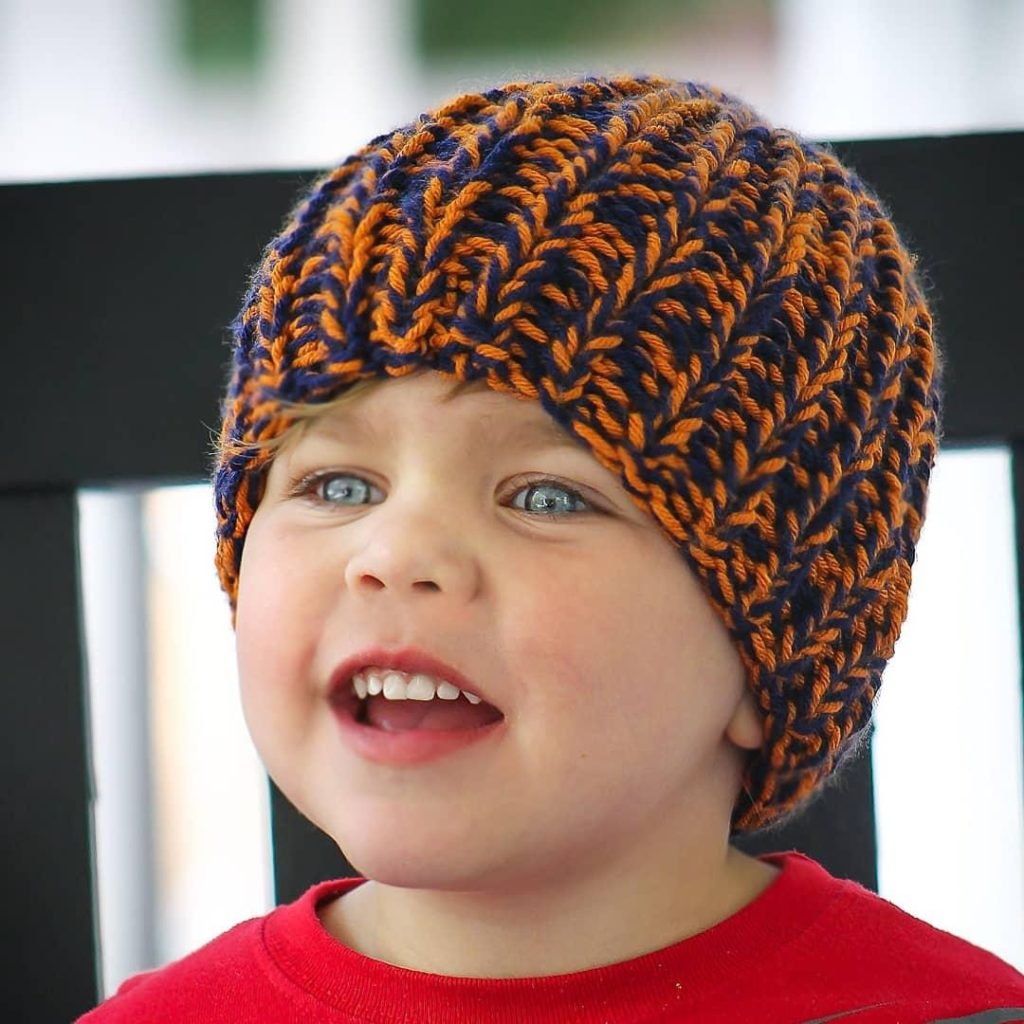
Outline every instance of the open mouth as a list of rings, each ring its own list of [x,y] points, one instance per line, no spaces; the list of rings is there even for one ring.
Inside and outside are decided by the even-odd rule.
[[[366,761],[393,766],[410,766],[436,760],[501,736],[505,730],[505,718],[500,710],[479,698],[474,702],[461,693],[458,698],[408,699],[389,698],[382,693],[360,695],[348,684],[333,696],[331,702],[341,733],[350,749]]]
[[[416,730],[430,732],[463,731],[482,728],[502,720],[504,716],[499,709],[478,697],[459,691],[457,696],[444,698],[436,695],[428,699],[411,699],[407,697],[391,697],[382,692],[360,696],[351,684],[340,688],[333,701],[337,710],[349,716],[357,725],[386,732],[407,732]]]

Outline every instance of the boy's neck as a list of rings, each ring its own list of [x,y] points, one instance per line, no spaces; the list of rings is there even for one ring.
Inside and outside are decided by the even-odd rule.
[[[409,969],[450,976],[501,978],[563,974],[627,960],[667,946],[710,928],[750,903],[773,881],[779,870],[728,846],[702,859],[682,856],[671,873],[642,871],[624,865],[613,877],[576,876],[571,885],[560,879],[528,893],[462,892],[399,888],[369,881],[320,909],[322,924],[338,941],[369,957]]]

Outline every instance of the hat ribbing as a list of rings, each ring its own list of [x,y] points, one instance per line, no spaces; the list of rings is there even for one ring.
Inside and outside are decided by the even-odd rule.
[[[271,453],[261,444],[288,428],[287,403],[323,403],[362,378],[400,376],[423,367],[541,403],[546,411],[612,472],[676,543],[736,643],[764,720],[764,746],[749,762],[732,820],[735,832],[758,828],[795,807],[833,770],[864,725],[901,628],[941,424],[941,359],[913,262],[877,197],[826,148],[767,124],[743,102],[708,86],[654,77],[589,78],[510,83],[481,94],[466,94],[392,132],[378,136],[317,182],[263,256],[235,325],[235,352],[215,477],[220,581],[234,605],[243,543]]]

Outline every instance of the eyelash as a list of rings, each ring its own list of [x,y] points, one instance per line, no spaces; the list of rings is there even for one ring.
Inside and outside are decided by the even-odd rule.
[[[583,503],[583,510],[564,513],[550,513],[516,509],[531,517],[544,518],[562,518],[568,516],[578,516],[600,511],[600,509],[587,499],[576,489],[554,477],[538,475],[527,475],[514,478],[512,489],[505,491],[504,498],[532,488],[548,485],[563,491],[571,496],[575,503]],[[335,506],[335,502],[329,502],[318,493],[318,489],[331,480],[340,477],[348,477],[366,482],[373,486],[372,482],[360,474],[355,473],[331,471],[317,471],[301,477],[290,483],[288,490],[289,497],[307,497],[320,505]],[[337,507],[361,507],[357,505],[349,506],[337,505]]]

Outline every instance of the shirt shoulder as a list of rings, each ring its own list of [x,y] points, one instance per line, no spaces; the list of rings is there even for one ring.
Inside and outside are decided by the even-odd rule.
[[[77,1020],[74,1024],[167,1024],[206,1024],[213,1020],[229,1020],[236,1024],[263,1024],[266,1020],[281,1024],[315,1024],[323,1020],[338,1024],[350,1018],[331,1010],[287,959],[275,954],[273,936],[280,947],[283,938],[293,940],[295,959],[315,979],[332,972],[323,960],[323,950],[311,949],[308,939],[323,932],[316,917],[317,901],[343,893],[362,879],[341,878],[314,884],[293,902],[279,905],[263,916],[242,921],[189,954],[158,969],[142,972],[126,979],[111,996]],[[329,937],[320,936],[329,949],[333,949]]]
[[[834,886],[835,896],[801,938],[808,978],[816,976],[820,985],[848,990],[852,1006],[862,992],[865,1006],[871,1003],[921,1011],[909,1020],[997,1024],[1024,1019],[1024,976],[1006,961],[968,941],[925,922],[855,882],[832,878],[820,865],[808,860],[814,875],[809,884]],[[981,1016],[981,1011],[1006,1010],[1011,1016]]]
[[[241,1011],[259,997],[264,982],[259,961],[259,934],[264,918],[253,918],[236,925],[189,954],[160,968],[141,972],[124,980],[113,994],[77,1020],[74,1024],[118,1024],[129,1021],[133,1024],[172,1020],[182,1023],[213,1019],[250,1019],[242,1016],[210,1016],[220,1010]]]

